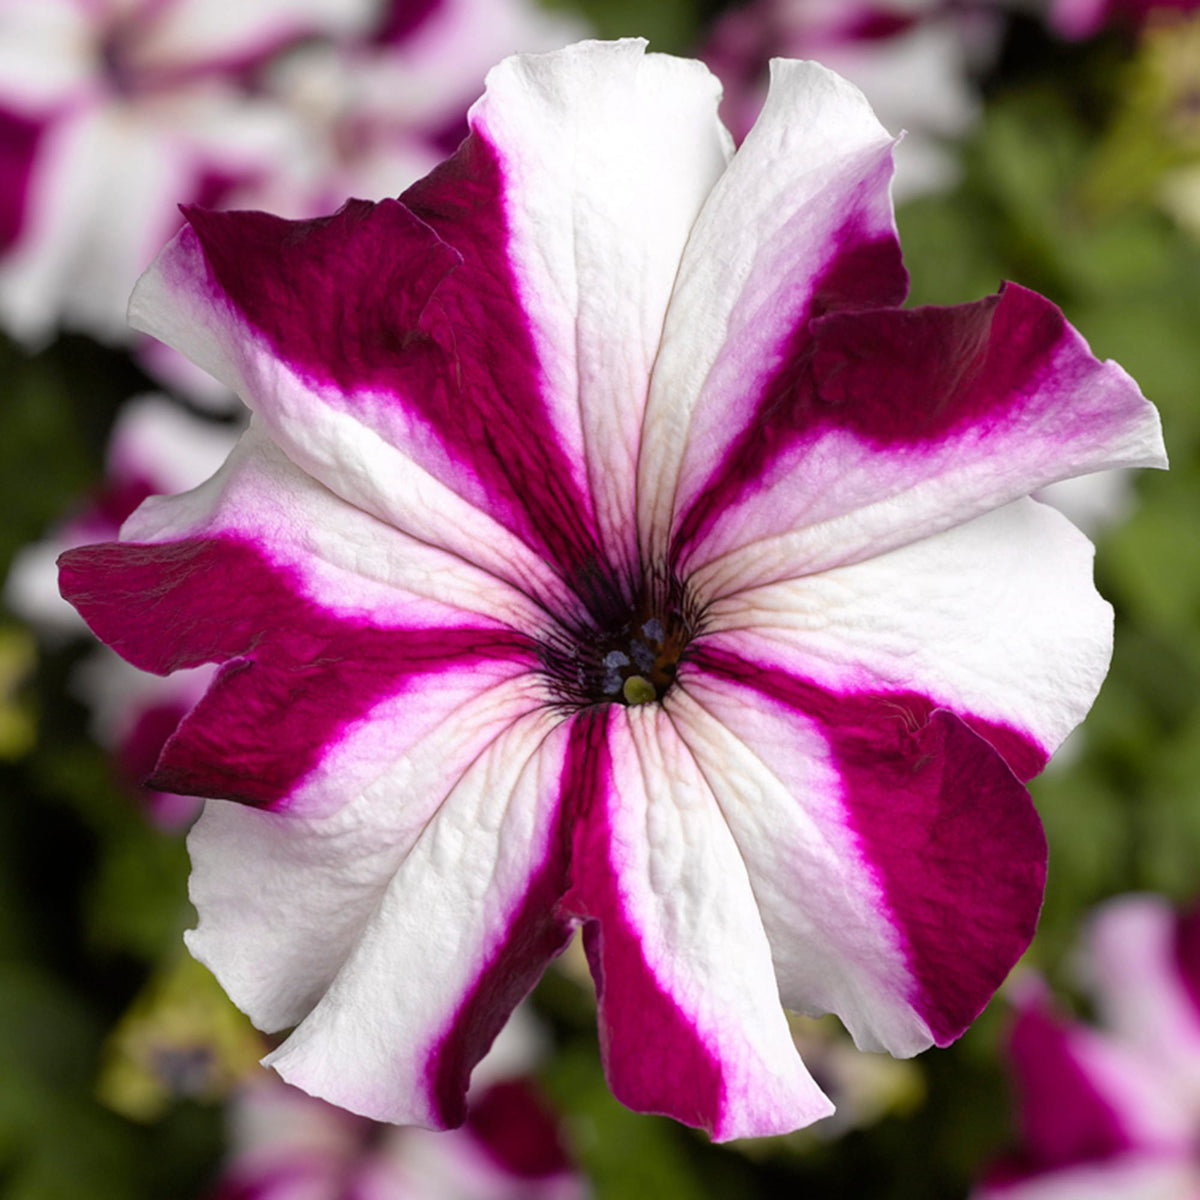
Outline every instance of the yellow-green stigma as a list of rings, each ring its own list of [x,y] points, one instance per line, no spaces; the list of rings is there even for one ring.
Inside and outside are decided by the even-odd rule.
[[[662,701],[673,685],[688,645],[699,630],[700,618],[685,588],[666,571],[649,572],[645,587],[630,600],[615,593],[610,601],[597,604],[586,622],[543,643],[541,650],[543,668],[555,693],[571,708],[614,703],[637,707]]]
[[[624,680],[622,687],[622,693],[625,703],[632,706],[649,703],[658,699],[658,692],[654,685],[641,675],[631,675]]]

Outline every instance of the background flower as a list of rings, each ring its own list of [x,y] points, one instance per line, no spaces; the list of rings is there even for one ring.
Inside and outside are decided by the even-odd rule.
[[[771,56],[818,59],[864,89],[883,124],[893,133],[906,132],[907,139],[897,162],[896,188],[899,197],[946,189],[958,174],[950,144],[966,132],[978,114],[975,80],[988,68],[999,46],[1004,16],[994,5],[945,3],[940,0],[886,0],[882,3],[846,3],[839,0],[758,0],[734,8],[716,24],[702,55],[726,85],[722,115],[739,141],[753,124],[765,96],[767,64]]]
[[[1195,911],[1177,914],[1161,896],[1133,895],[1109,901],[1093,916],[1082,947],[1080,968],[1090,986],[1101,1026],[1097,1030],[1057,1012],[1047,991],[1031,978],[1015,991],[1015,1015],[1008,1039],[1008,1061],[1015,1088],[1020,1144],[1017,1152],[994,1167],[975,1194],[982,1200],[1052,1200],[1056,1197],[1102,1200],[1108,1197],[1187,1200],[1200,1192],[1200,966],[1200,919]]]

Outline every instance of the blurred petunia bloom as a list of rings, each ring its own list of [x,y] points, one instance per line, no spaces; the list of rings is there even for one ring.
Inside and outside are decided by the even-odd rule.
[[[1199,0],[1049,0],[1048,22],[1052,29],[1062,37],[1071,40],[1081,40],[1094,36],[1107,27],[1122,27],[1135,29],[1148,20],[1193,12],[1200,8]]]
[[[585,1200],[591,1191],[568,1153],[561,1122],[529,1073],[539,1031],[528,1012],[520,1010],[479,1067],[471,1091],[471,1112],[463,1128],[448,1133],[384,1126],[310,1097],[263,1071],[237,1094],[229,1108],[230,1156],[210,1200],[340,1200],[351,1196],[361,1200]]]
[[[179,201],[212,202],[232,187],[262,174],[285,158],[295,139],[284,115],[242,85],[249,73],[283,49],[313,35],[344,36],[365,29],[374,12],[374,0],[12,0],[0,5],[0,308],[0,323],[16,338],[41,341],[61,322],[110,339],[125,335],[125,302],[135,279],[179,224]]]
[[[855,88],[817,65],[780,61],[763,115],[736,155],[716,115],[719,87],[704,67],[623,41],[510,59],[493,71],[460,151],[397,201],[350,202],[334,217],[310,222],[195,210],[133,295],[133,320],[217,375],[255,410],[250,428],[217,476],[187,496],[146,501],[114,542],[65,554],[61,586],[97,633],[139,668],[162,672],[221,662],[217,681],[163,749],[154,785],[212,797],[190,838],[198,925],[188,943],[261,1029],[296,1028],[268,1059],[290,1083],[372,1118],[440,1127],[461,1123],[468,1075],[519,1000],[581,924],[596,987],[604,1067],[619,1100],[733,1138],[795,1129],[831,1111],[795,1050],[782,1007],[838,1015],[861,1047],[906,1055],[955,1039],[978,1013],[1030,939],[1041,901],[1046,844],[1024,785],[1086,711],[1108,667],[1112,615],[1091,584],[1091,545],[1066,519],[1027,494],[1056,479],[1121,465],[1163,464],[1158,416],[1118,366],[1098,362],[1052,304],[1017,286],[965,307],[900,310],[906,287],[889,196],[892,141]]]
[[[67,548],[116,537],[123,522],[147,496],[182,491],[204,482],[220,465],[236,443],[239,430],[232,424],[219,424],[191,415],[160,394],[147,394],[130,399],[117,415],[107,447],[104,480],[87,501],[51,530],[43,540],[20,548],[3,583],[3,603],[49,643],[88,633],[76,612],[58,594],[56,559]],[[169,734],[205,692],[214,670],[210,665],[164,677],[140,671],[101,646],[72,673],[73,692],[91,709],[91,734],[110,754],[116,780],[142,807],[156,825],[177,829],[197,814],[198,800],[143,787]]]
[[[282,106],[301,132],[293,152],[270,172],[232,191],[226,207],[257,208],[293,218],[330,214],[349,196],[374,199],[391,196],[435,167],[466,135],[465,111],[478,94],[489,66],[511,53],[550,50],[584,35],[579,22],[551,14],[527,0],[393,0],[382,11],[372,37],[314,40],[276,58],[263,73],[262,90]]]
[[[897,166],[895,190],[900,198],[948,189],[958,176],[954,145],[974,124],[980,108],[975,79],[996,57],[1003,32],[1004,14],[996,4],[935,0],[753,0],[721,15],[704,48],[703,57],[725,85],[721,116],[739,141],[753,124],[766,94],[769,60],[776,56],[815,59],[862,88],[882,122],[894,132],[907,131]]]
[[[993,1166],[974,1194],[976,1200],[1191,1200],[1200,1195],[1200,911],[1177,913],[1163,897],[1131,894],[1105,903],[1091,920],[1080,955],[1101,1027],[1093,1028],[1057,1012],[1044,985],[1030,977],[1014,990],[1015,1017],[1008,1036],[1007,1059],[1014,1086],[1019,1143],[1015,1152]]]
[[[6,0],[0,7],[0,301],[0,323],[14,336],[37,343],[63,323],[111,340],[126,336],[125,305],[136,278],[180,225],[178,203],[261,208],[302,218],[329,213],[349,194],[378,199],[419,178],[461,139],[464,113],[491,63],[512,51],[549,49],[579,35],[577,24],[552,18],[524,0],[213,0]],[[191,375],[161,351],[145,359],[150,369],[175,386],[194,387]],[[223,395],[199,388],[195,398],[224,403]]]
[[[342,1200],[347,1196],[360,1200],[583,1200],[590,1192],[565,1155],[556,1123],[531,1083],[521,1080],[502,1081],[478,1092],[465,1127],[448,1133],[383,1126],[327,1104],[276,1080],[265,1079],[239,1096],[232,1106],[234,1155],[208,1200]]]

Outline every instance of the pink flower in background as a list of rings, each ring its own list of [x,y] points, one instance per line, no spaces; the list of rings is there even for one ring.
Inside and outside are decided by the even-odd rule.
[[[179,203],[270,208],[298,218],[329,213],[350,194],[374,199],[394,194],[429,170],[465,133],[464,110],[478,94],[488,65],[510,52],[556,47],[580,33],[576,24],[545,15],[525,0],[224,0],[8,0],[0,8],[0,324],[16,337],[36,343],[62,322],[109,340],[126,337],[125,306],[134,281],[180,224]],[[145,360],[159,378],[192,392],[195,380],[161,352]],[[197,398],[214,398],[201,386]]]
[[[4,583],[3,603],[49,643],[86,632],[86,625],[58,593],[56,558],[68,548],[117,536],[124,520],[150,495],[189,490],[211,476],[235,445],[240,430],[193,417],[161,395],[146,395],[129,400],[116,419],[107,449],[105,478],[96,494],[43,540],[17,552]],[[172,829],[190,821],[198,810],[196,799],[144,788],[140,784],[151,773],[163,745],[182,717],[201,698],[214,671],[208,666],[162,678],[136,670],[103,647],[83,663],[73,680],[75,694],[92,710],[92,734],[111,754],[117,778],[144,806],[154,822]]]
[[[589,1190],[566,1156],[554,1118],[530,1081],[503,1080],[473,1093],[471,1113],[464,1127],[447,1133],[385,1126],[334,1107],[268,1076],[235,1099],[231,1112],[234,1155],[209,1200],[410,1200],[584,1200]]]
[[[0,7],[0,240],[0,321],[16,338],[44,339],[60,321],[106,338],[125,336],[124,306],[131,286],[163,241],[179,226],[177,205],[182,201],[210,202],[236,182],[269,170],[288,150],[292,134],[278,112],[247,94],[242,77],[285,47],[312,34],[343,35],[363,29],[374,10],[371,0],[28,0],[6,0]]]
[[[972,77],[989,63],[998,47],[1003,17],[995,5],[947,3],[940,0],[757,0],[731,10],[718,21],[702,55],[726,86],[721,115],[739,140],[754,122],[766,93],[768,59],[777,56],[814,59],[844,75],[862,89],[884,125],[893,133],[908,133],[897,159],[896,191],[902,197],[944,189],[954,183],[956,168],[951,143],[962,136],[975,121],[979,106]]]
[[[1049,0],[1048,22],[1053,29],[1064,38],[1079,40],[1094,36],[1108,26],[1121,26],[1135,28],[1156,14],[1189,13],[1200,9],[1198,0]]]
[[[539,1031],[527,1010],[520,1010],[477,1072],[468,1120],[460,1130],[439,1133],[383,1126],[308,1096],[266,1072],[234,1098],[229,1110],[230,1159],[209,1200],[584,1200],[590,1189],[567,1155],[559,1120],[529,1075]]]
[[[238,440],[242,427],[231,422],[223,424],[195,417],[163,395],[152,393],[130,399],[120,410],[114,422],[105,455],[105,472],[99,487],[41,541],[24,547],[15,555],[3,585],[3,603],[43,637],[52,641],[87,631],[75,609],[59,596],[56,559],[66,549],[117,537],[123,523],[148,496],[186,491],[204,482],[218,469]]]
[[[71,680],[73,693],[86,704],[91,713],[90,734],[109,754],[116,783],[140,805],[145,816],[161,830],[176,831],[186,828],[200,812],[201,802],[196,798],[146,786],[164,746],[185,715],[193,709],[210,686],[216,670],[208,665],[162,678],[134,668],[104,647],[81,663]]]
[[[1016,1015],[1008,1040],[1008,1064],[1014,1082],[1019,1138],[1018,1152],[996,1165],[974,1194],[977,1200],[1196,1200],[1200,1195],[1200,910],[1180,915],[1161,897],[1137,895],[1111,900],[1096,913],[1083,944],[1083,961],[1101,1028],[1092,1028],[1055,1012],[1044,987],[1029,979],[1015,994]]]
[[[250,429],[214,479],[186,496],[147,501],[114,542],[64,555],[62,589],[101,637],[137,666],[162,673],[220,662],[216,682],[164,748],[155,786],[212,797],[190,838],[198,924],[188,943],[261,1029],[296,1028],[268,1060],[292,1084],[374,1119],[446,1127],[462,1122],[468,1075],[516,1005],[581,924],[595,982],[604,1066],[617,1098],[730,1138],[795,1129],[831,1111],[797,1054],[781,1007],[838,1014],[861,1047],[907,1055],[955,1039],[986,1003],[1034,932],[1046,861],[1042,831],[1024,786],[1088,708],[1108,665],[1112,615],[1091,584],[1091,545],[1065,519],[1027,494],[1057,479],[1122,465],[1163,465],[1157,416],[1119,366],[1098,362],[1052,304],[1017,286],[960,308],[898,309],[907,288],[889,200],[892,141],[856,90],[816,64],[778,63],[764,113],[736,155],[716,115],[718,85],[702,66],[617,42],[511,59],[494,70],[459,153],[396,201],[356,202],[317,222],[195,210],[133,296],[133,320],[213,372],[255,410]]]

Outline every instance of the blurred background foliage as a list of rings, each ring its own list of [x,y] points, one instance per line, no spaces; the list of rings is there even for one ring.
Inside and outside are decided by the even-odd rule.
[[[1069,993],[1071,946],[1081,917],[1096,900],[1131,889],[1155,889],[1183,902],[1195,896],[1200,837],[1200,198],[1188,208],[1188,170],[1200,171],[1200,24],[1108,31],[1076,44],[1058,40],[1030,12],[1007,15],[997,56],[979,75],[980,117],[958,146],[960,178],[949,190],[904,201],[898,215],[915,304],[973,300],[1013,278],[1056,300],[1101,356],[1120,360],[1162,412],[1173,470],[1139,477],[1121,519],[1096,529],[1098,583],[1118,612],[1112,672],[1086,725],[1033,788],[1050,842],[1050,875],[1043,920],[1028,959]],[[193,920],[186,898],[187,859],[181,833],[156,829],[120,785],[108,756],[95,742],[73,678],[90,647],[80,638],[41,639],[10,612],[0,622],[0,1190],[3,1200],[171,1200],[205,1195],[220,1169],[229,1083],[263,1048],[201,969],[180,960],[180,934]],[[955,1047],[925,1054],[889,1090],[884,1114],[860,1127],[719,1148],[666,1120],[633,1115],[612,1100],[599,1071],[591,990],[570,970],[550,975],[534,998],[555,1042],[539,1073],[595,1195],[609,1200],[647,1193],[667,1200],[795,1194],[834,1198],[964,1197],[981,1166],[1008,1138],[1005,1088],[995,1047],[1005,1013],[1000,999]],[[0,341],[0,570],[101,486],[107,435],[124,400],[155,385],[125,352],[67,333],[37,351]],[[555,10],[583,16],[600,35],[646,34],[658,49],[695,53],[725,6],[693,0],[552,0]]]

